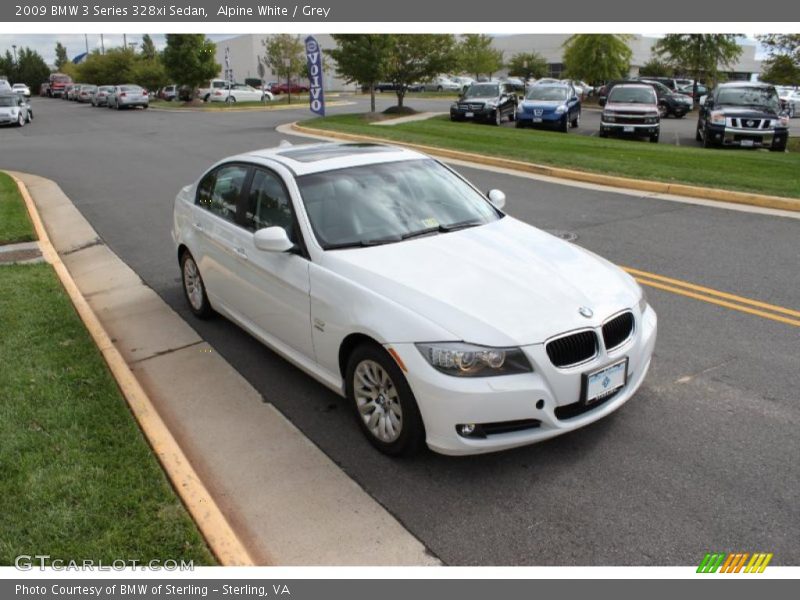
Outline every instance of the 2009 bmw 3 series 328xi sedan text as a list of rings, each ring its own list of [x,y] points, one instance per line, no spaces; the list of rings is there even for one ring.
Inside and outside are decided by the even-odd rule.
[[[347,398],[366,437],[380,450],[393,455],[410,454],[424,445],[444,454],[484,453],[533,443],[582,427],[616,410],[636,392],[648,371],[655,342],[657,320],[640,287],[626,272],[592,253],[517,220],[501,211],[506,197],[496,189],[484,195],[449,167],[423,154],[390,146],[366,144],[314,144],[268,149],[226,158],[179,192],[175,202],[173,230],[186,298],[196,316],[224,315],[327,386]]]

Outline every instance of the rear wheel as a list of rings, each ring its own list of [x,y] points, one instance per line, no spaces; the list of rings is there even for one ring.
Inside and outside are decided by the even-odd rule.
[[[382,452],[392,456],[410,456],[422,448],[425,438],[424,426],[413,394],[402,372],[393,358],[377,343],[366,343],[357,347],[349,357],[346,370],[346,392],[360,428],[372,445]]]
[[[213,315],[213,310],[208,300],[203,280],[198,267],[191,253],[187,250],[181,256],[181,265],[183,288],[186,299],[191,310],[195,316],[202,319],[206,319]]]
[[[232,96],[228,96],[226,99],[226,103],[229,104],[235,104],[236,102],[236,98]]]

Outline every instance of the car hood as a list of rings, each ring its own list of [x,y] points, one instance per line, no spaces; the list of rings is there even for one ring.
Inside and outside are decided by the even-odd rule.
[[[17,107],[0,107],[0,115],[7,116],[14,116],[16,109],[17,111]]]
[[[550,108],[555,108],[565,104],[565,101],[561,100],[535,100],[527,99],[522,102],[523,106],[529,107]]]
[[[450,332],[455,340],[500,347],[541,343],[554,335],[581,327],[598,325],[611,314],[637,304],[639,293],[632,278],[616,266],[584,249],[509,217],[483,226],[373,247],[325,252],[324,267],[407,308]],[[578,313],[580,307],[589,307],[595,315],[587,319]]]
[[[489,96],[487,97],[474,97],[464,98],[460,100],[460,102],[467,103],[476,103],[480,102],[484,103],[489,102],[493,102],[498,100],[498,96]]]
[[[744,118],[753,117],[751,118],[777,117],[777,112],[765,107],[763,108],[735,105],[718,104],[711,110],[718,111],[723,111],[726,116],[737,118]]]
[[[657,113],[658,110],[656,105],[638,103],[618,103],[608,102],[605,107],[606,110],[630,113],[640,113],[644,114],[649,113]]]

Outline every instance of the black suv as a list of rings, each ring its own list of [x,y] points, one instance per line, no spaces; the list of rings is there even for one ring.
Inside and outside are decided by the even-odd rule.
[[[466,119],[471,119],[487,121],[500,125],[504,117],[508,117],[510,121],[515,121],[518,98],[511,84],[500,82],[486,82],[472,84],[467,90],[450,109],[450,118],[454,121],[462,121]]]
[[[665,118],[671,115],[677,118],[683,118],[692,108],[692,103],[691,98],[683,94],[673,92],[663,83],[655,79],[645,78],[640,79],[615,80],[608,83],[601,89],[598,102],[600,106],[604,106],[606,102],[608,94],[616,85],[627,84],[645,83],[653,87],[657,95],[660,117]]]
[[[760,83],[742,82],[732,82],[718,85],[711,93],[701,107],[696,130],[696,140],[703,142],[704,147],[725,146],[754,147],[763,147],[775,151],[785,151],[788,139],[789,116],[782,109],[778,94],[773,85]]]

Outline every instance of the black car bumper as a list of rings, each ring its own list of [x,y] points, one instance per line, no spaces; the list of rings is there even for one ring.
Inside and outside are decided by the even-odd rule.
[[[714,125],[708,124],[705,133],[711,143],[724,146],[767,148],[776,148],[785,147],[788,140],[788,128],[777,128],[766,130],[757,130],[745,128],[737,128],[720,125]]]
[[[631,124],[621,123],[601,122],[600,130],[604,133],[611,135],[640,136],[651,136],[659,134],[660,130],[660,124]]]
[[[497,109],[498,108],[487,108],[485,107],[480,109],[470,110],[459,108],[450,108],[450,114],[451,118],[461,120],[469,119],[482,120],[494,119]]]

